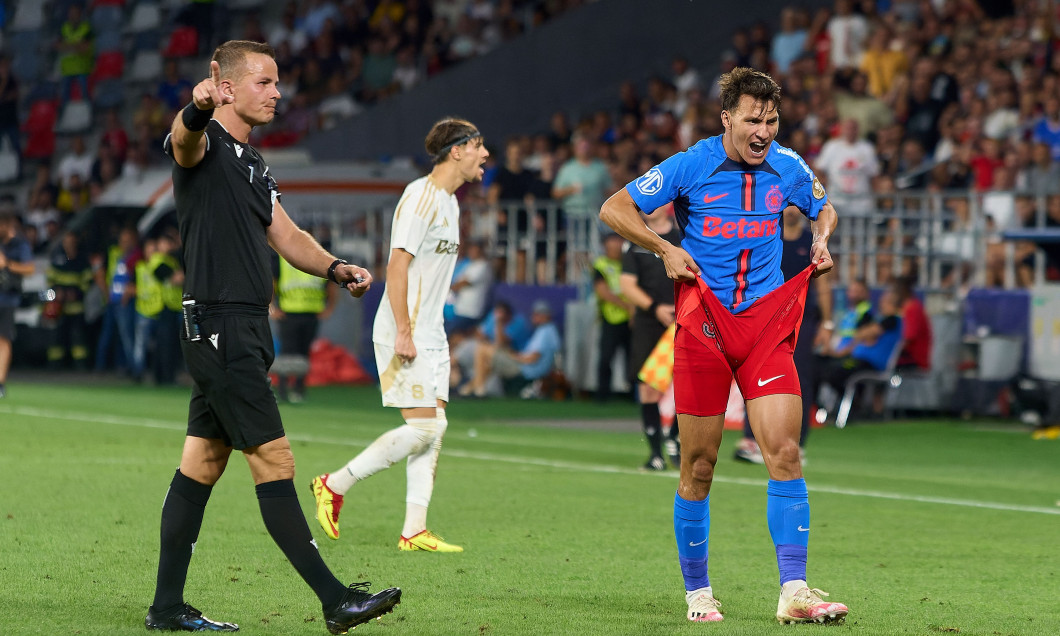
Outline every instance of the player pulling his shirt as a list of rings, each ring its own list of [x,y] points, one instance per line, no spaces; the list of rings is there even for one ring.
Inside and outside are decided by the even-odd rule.
[[[674,280],[678,329],[675,336],[675,396],[682,443],[680,481],[674,504],[674,524],[688,607],[688,619],[699,623],[723,620],[708,577],[709,494],[722,435],[728,392],[734,376],[744,397],[751,426],[761,446],[770,478],[767,490],[767,522],[776,550],[781,588],[776,617],[781,622],[839,622],[849,612],[845,605],[822,600],[827,594],[806,584],[806,565],[810,518],[807,488],[801,472],[798,448],[801,417],[800,386],[793,359],[810,277],[827,273],[833,265],[827,245],[838,218],[821,185],[799,154],[774,142],[779,126],[780,88],[770,76],[750,68],[737,68],[720,79],[723,132],[670,157],[610,197],[601,208],[600,218],[630,241],[656,253],[663,260],[669,277]],[[803,273],[785,283],[781,268],[781,213],[792,204],[810,219],[814,237],[810,259]],[[638,213],[651,211],[672,201],[683,240],[678,248],[648,229]]]

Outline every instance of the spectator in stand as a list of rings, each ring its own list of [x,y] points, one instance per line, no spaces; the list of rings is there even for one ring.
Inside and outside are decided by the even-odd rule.
[[[620,351],[628,359],[630,352],[631,333],[629,324],[634,305],[622,293],[620,281],[625,240],[618,234],[612,233],[606,235],[603,240],[603,253],[597,257],[593,264],[593,286],[600,317],[600,329],[598,345],[597,387],[596,398],[597,402],[605,402],[610,398],[613,389],[612,380],[612,371],[615,355]]]
[[[187,102],[181,103],[181,92],[187,90],[194,88],[189,80],[180,75],[177,59],[167,59],[164,64],[163,71],[163,77],[159,83],[156,92],[157,99],[167,108],[172,111],[183,107]]]
[[[1052,149],[1049,143],[1042,141],[1038,141],[1032,145],[1031,163],[1020,170],[1017,179],[1017,189],[1032,192],[1036,194],[1044,194],[1053,193],[1060,189],[1060,163],[1052,158]]]
[[[129,138],[117,109],[108,109],[104,116],[104,129],[100,139],[100,144],[109,146],[113,153],[114,158],[119,163],[119,169],[125,161],[127,156],[129,144]]]
[[[71,2],[67,9],[67,18],[60,28],[60,36],[56,46],[59,53],[59,66],[62,79],[62,105],[71,101],[73,84],[78,84],[80,91],[80,100],[89,101],[88,78],[94,64],[94,33],[88,21],[84,19],[82,6],[76,2]]]
[[[1004,165],[1004,160],[1001,154],[1001,142],[994,138],[984,137],[979,139],[978,150],[971,159],[970,165],[973,172],[975,189],[980,192],[992,189],[994,182],[995,169]]]
[[[101,142],[98,149],[96,158],[92,166],[88,187],[90,201],[95,201],[98,197],[121,173],[121,167],[108,143]]]
[[[415,49],[411,46],[404,46],[398,52],[396,62],[396,66],[394,70],[392,79],[394,84],[402,91],[406,91],[418,84],[423,80],[421,72],[416,62],[415,55]]]
[[[388,50],[387,43],[380,37],[373,37],[368,41],[367,54],[364,59],[363,72],[363,85],[360,99],[365,102],[372,103],[390,94],[393,90],[394,73],[397,67],[397,61],[392,51]]]
[[[867,141],[859,139],[858,122],[854,119],[847,119],[841,123],[838,135],[824,144],[815,162],[815,170],[818,175],[825,177],[824,182],[833,201],[846,215],[857,216],[870,216],[875,208],[872,196],[872,179],[880,173],[873,145]]]
[[[1039,143],[1046,144],[1050,150],[1052,161],[1060,163],[1060,97],[1055,92],[1047,94],[1044,100],[1041,118],[1034,124],[1033,133],[1033,139]]]
[[[673,75],[673,84],[676,90],[675,114],[680,117],[685,111],[692,99],[692,94],[703,91],[703,82],[699,71],[689,65],[688,60],[682,56],[678,56],[671,62],[671,68]]]
[[[452,348],[451,363],[451,386],[463,388],[465,384],[465,379],[469,380],[473,373],[476,351],[481,343],[487,343],[500,349],[520,350],[525,347],[533,332],[533,325],[521,314],[515,313],[507,301],[499,300],[494,303],[492,310],[475,329],[472,336],[461,340],[457,338]],[[470,395],[470,384],[467,390],[459,394],[465,396]],[[487,386],[487,393],[491,392],[491,387]]]
[[[51,188],[40,188],[29,192],[30,203],[24,219],[26,225],[36,227],[39,242],[49,235],[48,234],[48,223],[61,223],[61,214],[55,207],[53,201],[53,192]]]
[[[574,156],[559,169],[552,187],[552,198],[560,200],[565,214],[568,220],[589,223],[594,227],[592,222],[611,187],[611,179],[606,165],[600,159],[596,158],[592,141],[583,134],[577,134],[572,139]]]
[[[902,141],[900,154],[896,167],[898,173],[895,177],[895,185],[899,190],[908,189],[924,189],[928,184],[932,165],[923,145],[917,138],[910,137]]]
[[[1008,89],[1007,90],[993,91],[987,96],[987,114],[983,121],[982,130],[985,136],[994,139],[1005,140],[1018,138],[1021,128],[1020,115],[1016,105],[1016,98],[1014,90]]]
[[[833,69],[856,68],[865,49],[869,33],[869,24],[865,16],[854,11],[854,0],[836,0],[834,6],[835,14],[828,20],[827,31],[830,41],[830,59]]]
[[[281,18],[280,23],[276,25],[268,35],[268,42],[278,50],[284,43],[288,44],[293,54],[298,54],[305,50],[309,40],[304,30],[296,23],[298,11],[296,0],[291,0],[285,6]],[[281,71],[281,77],[285,74]]]
[[[451,286],[451,304],[447,303],[444,310],[446,333],[451,337],[456,333],[465,333],[473,330],[485,316],[493,283],[493,275],[492,268],[485,254],[485,243],[480,239],[472,239],[467,242],[465,258],[457,266]]]
[[[869,37],[868,46],[859,63],[858,68],[866,74],[869,94],[886,102],[893,98],[892,92],[897,77],[908,71],[909,61],[902,47],[901,41],[895,38],[889,25],[884,22],[875,22]]]
[[[481,343],[475,350],[472,379],[459,392],[464,396],[485,397],[492,378],[496,377],[503,381],[520,380],[532,386],[552,371],[555,365],[555,356],[560,352],[561,342],[558,329],[552,321],[551,308],[547,301],[539,300],[534,303],[531,318],[534,330],[526,345],[518,350],[486,342]]]
[[[16,171],[15,180],[21,177],[21,146],[20,120],[18,110],[20,96],[19,89],[19,84],[11,69],[11,59],[6,55],[0,53],[0,144],[6,142],[9,147],[18,157],[18,165]]]
[[[361,112],[363,108],[355,102],[347,87],[341,74],[335,74],[328,79],[328,94],[321,102],[318,111],[319,130],[333,130],[341,120],[349,118]]]
[[[58,308],[55,324],[52,331],[51,345],[47,349],[48,368],[57,369],[70,362],[77,371],[87,369],[88,354],[87,326],[85,320],[85,295],[93,281],[93,270],[86,255],[80,250],[78,236],[72,232],[66,232],[58,249],[52,254],[46,280],[56,294],[55,302]]]
[[[325,29],[326,25],[329,21],[334,24],[339,22],[341,15],[337,5],[330,0],[307,0],[305,13],[300,25],[310,39],[315,38]]]
[[[527,253],[530,246],[522,243],[522,239],[529,228],[529,220],[532,216],[536,232],[540,233],[544,231],[544,220],[536,213],[535,196],[538,179],[530,170],[526,169],[524,159],[524,138],[513,137],[507,140],[505,147],[505,161],[497,170],[494,178],[487,189],[487,201],[496,211],[496,245],[504,251],[509,241],[509,227],[513,227],[517,241],[520,243],[516,252],[516,282],[525,282],[530,274],[527,270],[529,257]]]
[[[80,174],[74,173],[68,178],[60,188],[56,204],[57,209],[63,214],[65,219],[69,219],[88,206],[91,201],[91,195],[87,180],[83,180]]]
[[[87,183],[91,177],[92,167],[95,157],[88,150],[83,136],[76,135],[72,138],[69,152],[60,160],[57,169],[57,174],[60,186],[66,189],[71,189],[73,176],[79,177],[82,184]]]
[[[852,338],[853,348],[848,356],[833,358],[821,369],[820,381],[822,385],[828,385],[838,394],[842,394],[846,381],[855,373],[866,370],[884,370],[902,336],[902,319],[896,296],[892,290],[887,290],[881,296],[879,301],[878,316],[862,322]]]
[[[806,28],[808,20],[808,16],[805,9],[789,6],[781,10],[780,19],[780,31],[774,37],[772,41],[770,59],[776,71],[781,74],[788,73],[791,63],[806,50],[808,32]]]
[[[903,347],[897,361],[897,369],[930,370],[933,337],[931,324],[923,305],[914,293],[912,279],[904,276],[895,279],[889,287],[889,291],[893,296],[901,319]]]
[[[139,104],[132,116],[132,127],[139,136],[146,136],[148,142],[159,147],[168,133],[168,122],[170,115],[167,111],[165,105],[153,95],[149,93],[143,93]]]
[[[884,102],[868,93],[868,78],[862,71],[853,71],[848,75],[844,75],[841,81],[836,81],[836,91],[834,95],[835,108],[839,119],[854,119],[858,121],[859,138],[874,136],[877,131],[894,123],[894,114],[891,108]]]

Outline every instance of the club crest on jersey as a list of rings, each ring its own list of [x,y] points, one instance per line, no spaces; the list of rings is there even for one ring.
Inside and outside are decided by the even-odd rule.
[[[453,243],[443,239],[438,241],[435,251],[436,254],[457,254],[459,249],[459,243]]]
[[[657,193],[661,190],[663,182],[663,176],[661,172],[657,167],[653,168],[636,180],[636,186],[639,192],[647,196],[653,195]]]
[[[824,198],[826,193],[824,188],[820,181],[815,177],[812,184],[812,193],[815,199],[819,200]]]
[[[773,213],[778,213],[781,209],[783,205],[783,197],[778,185],[772,185],[765,196],[765,203],[768,210]]]

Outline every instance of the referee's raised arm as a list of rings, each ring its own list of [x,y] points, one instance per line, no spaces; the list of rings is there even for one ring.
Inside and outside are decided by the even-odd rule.
[[[175,118],[171,128],[172,157],[183,168],[192,168],[201,161],[205,154],[206,144],[204,132],[207,125],[212,118],[215,108],[224,104],[231,103],[234,99],[230,92],[226,92],[221,76],[219,63],[215,60],[210,62],[210,76],[194,87],[192,100]]]

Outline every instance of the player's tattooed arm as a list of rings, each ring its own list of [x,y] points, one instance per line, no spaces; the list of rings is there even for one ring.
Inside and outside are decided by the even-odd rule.
[[[834,266],[828,247],[828,242],[838,223],[837,213],[830,202],[825,202],[816,219],[811,222],[812,239],[811,260],[818,264],[813,276],[820,276],[830,271]]]
[[[606,201],[601,208],[599,218],[626,239],[658,255],[663,261],[669,278],[676,280],[692,280],[699,272],[699,267],[688,253],[683,249],[670,243],[646,226],[640,215],[639,209],[625,188],[621,188]]]

